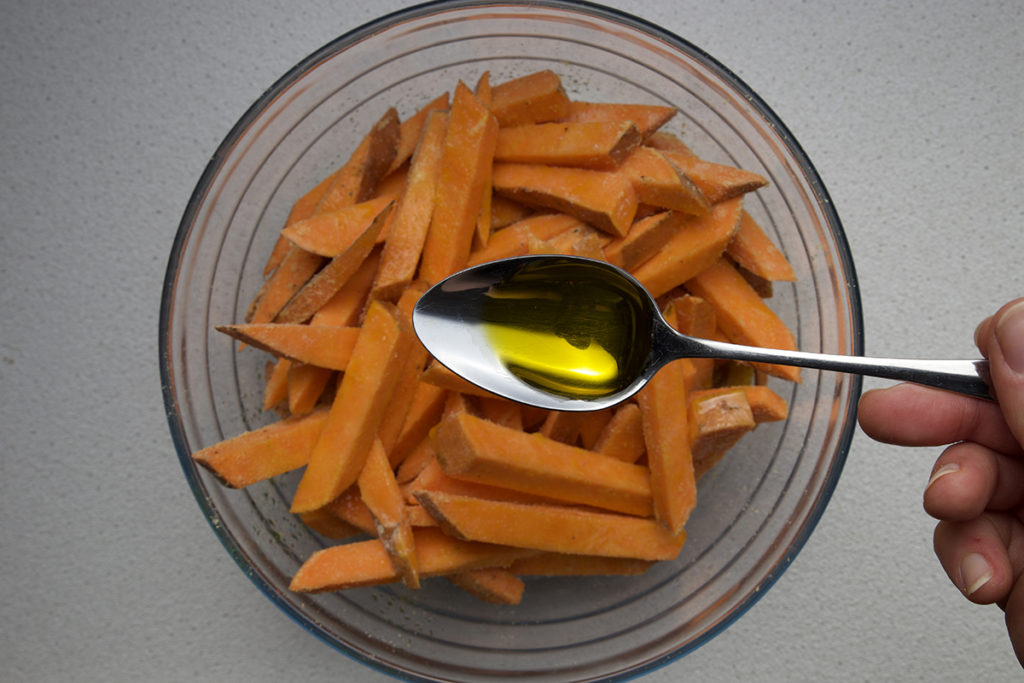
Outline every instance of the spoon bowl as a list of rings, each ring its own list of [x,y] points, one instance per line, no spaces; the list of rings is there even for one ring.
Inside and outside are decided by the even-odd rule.
[[[665,363],[681,358],[712,358],[796,366],[910,381],[988,399],[987,361],[880,359],[760,348],[694,338],[675,331],[660,314],[656,302],[634,277],[613,265],[592,259],[558,255],[539,255],[504,259],[481,264],[450,276],[425,292],[413,310],[413,326],[421,341],[440,363],[469,381],[499,396],[549,410],[588,411],[611,407],[635,395]]]

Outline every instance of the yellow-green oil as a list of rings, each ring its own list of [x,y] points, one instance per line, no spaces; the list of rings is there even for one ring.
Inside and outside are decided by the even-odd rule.
[[[483,305],[482,318],[486,338],[502,363],[512,374],[536,388],[569,398],[592,399],[614,394],[630,385],[641,370],[649,352],[651,321],[638,294],[623,286],[620,279],[597,265],[566,264],[555,261],[535,264],[519,271],[489,289]]]

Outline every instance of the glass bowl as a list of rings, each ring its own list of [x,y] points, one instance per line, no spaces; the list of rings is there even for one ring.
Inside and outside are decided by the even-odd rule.
[[[329,542],[311,533],[288,512],[298,473],[239,490],[228,490],[192,462],[191,452],[272,420],[261,409],[264,353],[239,351],[212,325],[240,321],[262,281],[262,268],[293,201],[341,163],[388,105],[406,116],[460,79],[471,85],[487,69],[494,83],[547,67],[559,73],[570,95],[581,99],[668,104],[680,111],[665,129],[681,135],[702,157],[762,173],[771,185],[748,196],[745,205],[787,255],[799,276],[796,284],[777,283],[771,305],[794,330],[801,350],[849,354],[862,353],[862,322],[853,264],[841,226],[818,175],[796,141],[763,101],[726,68],[688,42],[640,19],[594,5],[569,2],[437,2],[393,13],[343,36],[306,58],[276,83],[242,116],[213,156],[187,206],[169,260],[161,305],[159,353],[167,415],[186,479],[212,527],[238,565],[274,603],[320,639],[372,667],[409,680],[491,680],[528,676],[537,681],[615,680],[629,678],[668,663],[708,641],[746,611],[777,580],[812,532],[834,489],[850,443],[861,382],[857,377],[804,370],[802,383],[772,385],[791,402],[787,421],[758,427],[700,482],[698,506],[687,524],[688,541],[676,561],[657,564],[642,576],[529,580],[519,606],[486,605],[442,580],[429,581],[418,592],[396,585],[309,596],[288,592],[289,579],[305,558]]]

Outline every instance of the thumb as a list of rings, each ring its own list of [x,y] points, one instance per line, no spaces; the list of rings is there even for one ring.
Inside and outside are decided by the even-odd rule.
[[[1019,443],[1024,444],[1024,299],[1019,299],[1005,306],[991,319],[986,327],[990,337],[985,344],[990,364],[991,381],[1003,415],[1011,431]]]

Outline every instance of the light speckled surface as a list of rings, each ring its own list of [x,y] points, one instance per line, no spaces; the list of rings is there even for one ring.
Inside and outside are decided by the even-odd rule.
[[[232,680],[390,681],[328,648],[280,613],[238,570],[209,529],[184,482],[167,430],[160,394],[156,341],[160,290],[166,259],[181,212],[206,161],[228,129],[256,97],[299,59],[351,27],[411,3],[389,0],[355,4],[316,1],[201,4],[147,0],[8,2],[0,26],[0,222],[0,555],[0,678],[7,680]],[[785,120],[820,171],[847,229],[861,283],[869,354],[971,357],[974,323],[1024,288],[1020,259],[1024,206],[1016,199],[1024,176],[1020,112],[1024,103],[1024,7],[1015,2],[799,3],[616,0],[605,3],[649,19],[701,46],[737,73]],[[969,605],[948,582],[931,554],[931,525],[919,502],[936,450],[905,451],[872,443],[859,433],[837,491],[814,536],[773,589],[744,617],[711,643],[644,681],[843,680],[1011,681],[1021,678],[997,608]]]

